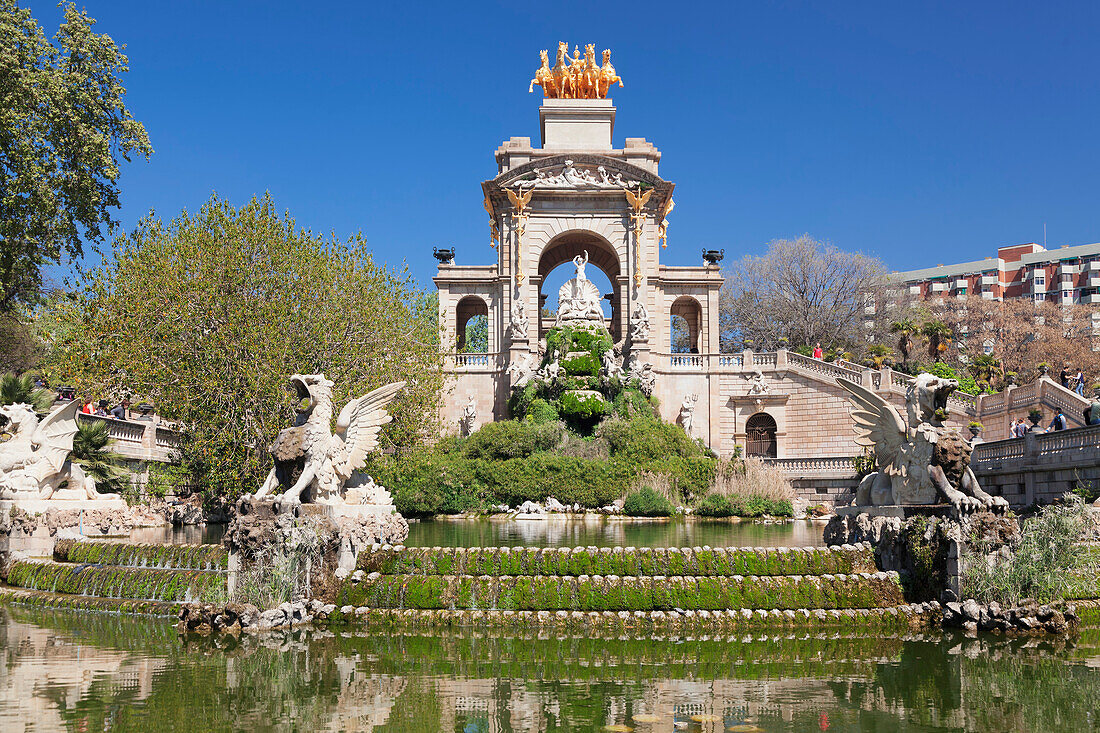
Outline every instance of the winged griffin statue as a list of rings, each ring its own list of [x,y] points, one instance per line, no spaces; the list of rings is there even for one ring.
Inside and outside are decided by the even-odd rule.
[[[401,381],[385,385],[349,402],[341,411],[337,419],[335,434],[331,430],[333,382],[321,374],[305,375],[295,374],[290,380],[302,401],[308,400],[308,404],[298,410],[297,426],[281,431],[275,442],[276,464],[255,497],[269,496],[281,486],[279,475],[287,463],[302,460],[302,471],[296,482],[279,496],[280,500],[289,504],[304,502],[331,504],[377,503],[362,495],[359,489],[351,490],[348,486],[357,481],[356,472],[364,466],[367,455],[377,447],[379,430],[392,420],[386,409],[406,382]],[[364,486],[369,490],[381,490],[368,477]]]
[[[79,465],[70,460],[74,437],[77,431],[77,415],[80,405],[76,400],[40,420],[31,405],[19,403],[0,407],[2,430],[9,438],[0,443],[0,499],[49,499],[53,498],[78,499],[122,499],[113,495],[102,495],[97,491],[95,480],[86,475]]]
[[[857,489],[855,505],[935,504],[941,495],[960,512],[984,509],[1003,511],[1009,506],[1003,498],[992,496],[982,490],[970,465],[971,446],[955,430],[944,427],[937,411],[946,409],[948,396],[959,386],[956,380],[944,379],[926,373],[918,376],[907,386],[906,397],[907,420],[881,396],[850,380],[838,378],[836,382],[850,394],[857,445],[873,448],[877,470],[862,479]]]

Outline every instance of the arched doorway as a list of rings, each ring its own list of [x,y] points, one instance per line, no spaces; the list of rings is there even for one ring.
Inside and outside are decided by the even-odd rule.
[[[777,458],[777,425],[773,417],[764,412],[751,415],[746,424],[746,456],[766,458]]]
[[[543,320],[542,311],[548,302],[556,297],[556,291],[550,294],[545,286],[548,275],[561,265],[571,268],[573,258],[587,252],[590,277],[599,287],[599,279],[591,276],[592,270],[597,270],[606,275],[612,292],[603,294],[610,305],[610,318],[607,325],[614,341],[620,340],[620,316],[621,288],[619,280],[621,269],[617,253],[607,241],[592,232],[577,230],[563,233],[551,240],[543,249],[539,259],[537,280],[539,289],[539,338],[544,337],[546,331],[553,326],[552,319]],[[573,277],[571,271],[566,279]]]
[[[702,320],[702,308],[698,300],[689,296],[681,296],[674,301],[670,310],[670,353],[700,353],[700,328]]]
[[[485,353],[489,351],[488,314],[488,306],[482,298],[475,296],[465,296],[456,304],[455,319],[456,353]]]

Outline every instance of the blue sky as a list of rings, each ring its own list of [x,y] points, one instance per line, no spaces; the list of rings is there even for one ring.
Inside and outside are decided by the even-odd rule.
[[[129,105],[148,129],[156,154],[123,170],[121,220],[127,228],[151,208],[169,219],[182,208],[197,209],[213,190],[237,203],[266,190],[306,228],[343,235],[361,229],[383,261],[408,268],[426,286],[435,271],[432,246],[456,246],[460,263],[492,263],[479,182],[495,175],[494,149],[511,135],[538,138],[538,94],[526,93],[541,50],[560,40],[609,48],[627,87],[612,93],[618,111],[614,141],[643,136],[662,149],[661,174],[678,185],[665,262],[697,265],[701,248],[725,248],[727,258],[762,252],[769,239],[809,234],[883,259],[891,268],[906,269],[986,257],[999,245],[1042,240],[1045,221],[1049,247],[1100,241],[1097,201],[1100,155],[1097,35],[1100,30],[1100,3],[933,2],[501,3],[172,2],[87,0],[82,4],[104,32],[127,45]],[[25,1],[51,35],[60,16],[52,1]]]

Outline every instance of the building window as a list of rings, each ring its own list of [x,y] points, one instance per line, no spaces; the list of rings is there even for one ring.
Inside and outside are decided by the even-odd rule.
[[[1045,286],[1045,273],[1043,274],[1036,274],[1034,280],[1035,285],[1040,286]]]
[[[1046,297],[1046,293],[1036,293],[1032,296],[1035,302],[1040,302],[1045,301]]]

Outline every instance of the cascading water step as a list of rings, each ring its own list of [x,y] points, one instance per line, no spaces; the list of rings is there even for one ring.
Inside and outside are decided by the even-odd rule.
[[[893,607],[905,603],[897,573],[874,573],[762,576],[656,576],[582,575],[578,576],[520,575],[384,575],[376,572],[344,586],[337,604],[392,609],[491,611],[719,611],[738,609],[856,609]]]
[[[4,580],[12,587],[98,598],[181,603],[225,594],[227,583],[227,573],[203,570],[177,570],[29,560],[19,560],[9,566]]]

